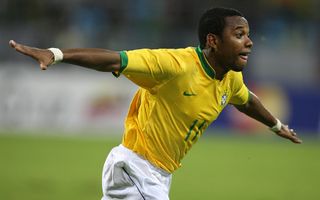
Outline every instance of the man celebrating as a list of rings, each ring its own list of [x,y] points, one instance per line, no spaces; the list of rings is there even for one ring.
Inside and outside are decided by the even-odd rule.
[[[171,173],[180,167],[182,159],[202,134],[209,124],[215,120],[227,104],[232,104],[240,111],[266,125],[278,135],[295,143],[302,143],[293,130],[284,125],[267,110],[253,93],[249,91],[243,81],[241,72],[246,64],[253,44],[249,37],[249,26],[247,21],[239,11],[227,8],[214,8],[205,12],[199,22],[198,34],[200,42],[200,46],[196,48],[192,47],[177,49],[142,49],[118,52],[102,49],[79,48],[75,49],[59,49],[55,48],[45,49],[34,48],[19,44],[11,40],[9,44],[19,52],[32,57],[40,63],[41,69],[45,70],[49,66],[59,62],[69,63],[105,72],[111,72],[116,76],[124,75],[139,87],[131,103],[125,123],[125,129],[122,144],[112,149],[106,160],[103,171],[103,200],[110,199],[155,199],[164,200],[169,199],[169,192],[171,180]]]

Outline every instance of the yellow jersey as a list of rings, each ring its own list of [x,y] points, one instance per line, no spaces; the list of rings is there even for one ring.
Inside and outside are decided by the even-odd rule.
[[[240,72],[229,71],[221,81],[215,78],[215,72],[206,59],[200,48],[189,47],[181,49],[143,49],[120,52],[121,60],[121,66],[120,71],[113,73],[118,77],[121,73],[140,87],[132,100],[125,122],[125,129],[122,144],[145,158],[156,166],[170,173],[180,167],[182,159],[202,134],[212,121],[213,122],[228,103],[235,104],[244,104],[248,101],[249,95],[249,91],[243,82],[242,73]]]

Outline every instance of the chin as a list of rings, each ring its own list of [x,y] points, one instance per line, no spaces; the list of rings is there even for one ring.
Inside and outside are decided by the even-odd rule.
[[[234,66],[230,69],[233,71],[239,72],[243,71],[244,67],[245,66]]]

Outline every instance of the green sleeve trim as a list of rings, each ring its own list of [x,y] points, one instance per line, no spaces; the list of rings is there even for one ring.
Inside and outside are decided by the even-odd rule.
[[[120,58],[120,70],[116,72],[112,72],[113,75],[118,78],[121,74],[123,70],[127,67],[128,63],[128,57],[125,51],[121,51],[119,52]]]

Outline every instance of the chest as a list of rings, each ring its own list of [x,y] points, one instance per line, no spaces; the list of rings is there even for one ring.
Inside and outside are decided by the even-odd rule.
[[[221,81],[212,79],[208,79],[208,77],[204,77],[198,74],[194,73],[189,76],[185,77],[178,78],[172,81],[162,92],[166,93],[162,95],[166,98],[166,102],[178,115],[182,115],[184,118],[195,119],[202,119],[206,121],[211,122],[215,120],[228,103],[232,95],[231,82],[227,78]]]

